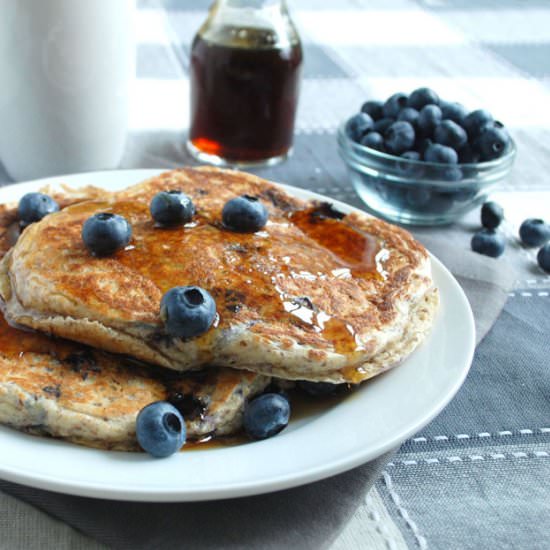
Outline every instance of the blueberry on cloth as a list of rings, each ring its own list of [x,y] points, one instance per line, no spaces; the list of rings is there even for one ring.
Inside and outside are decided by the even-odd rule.
[[[18,206],[18,214],[19,218],[24,225],[26,225],[40,220],[47,215],[59,211],[59,205],[53,198],[46,194],[37,192],[31,192],[24,195],[20,200]]]
[[[154,457],[159,458],[168,457],[181,449],[185,442],[186,438],[186,428],[184,420],[181,414],[174,406],[167,402],[161,401],[157,401],[146,406],[139,413],[136,420],[136,435],[138,442],[142,449]]]
[[[483,203],[481,210],[481,222],[483,226],[488,229],[496,229],[500,224],[504,218],[504,212],[502,207],[497,203],[493,201]]]
[[[533,247],[539,247],[545,244],[550,238],[550,225],[546,223],[541,219],[530,218],[523,221],[519,229],[519,235],[521,240],[526,246]]]
[[[132,229],[129,223],[124,217],[111,213],[105,212],[95,214],[86,220],[83,225],[81,235],[84,243],[90,252],[96,256],[107,256],[126,246],[130,241],[132,234]]]
[[[205,290],[196,286],[179,286],[171,289],[162,296],[160,308],[160,317],[164,324],[166,332],[172,336],[187,339],[199,336],[208,330],[216,317],[216,304],[211,295]]]
[[[434,105],[439,105],[440,102],[439,97],[436,92],[426,87],[422,87],[415,90],[411,93],[408,99],[408,106],[418,110],[422,109],[424,106],[433,104]]]
[[[150,206],[150,213],[156,223],[162,226],[169,226],[182,225],[190,222],[195,212],[195,209],[191,198],[184,193],[178,190],[173,190],[169,191],[162,191],[156,194],[151,201]]]
[[[388,128],[385,134],[385,145],[387,150],[394,154],[400,155],[402,153],[412,148],[415,142],[415,132],[413,127],[410,123],[403,121],[397,121]]]
[[[288,400],[282,395],[278,393],[265,393],[248,402],[245,407],[243,420],[245,432],[251,439],[258,440],[269,438],[277,434],[285,428],[288,424],[290,416],[290,405]]]
[[[495,258],[500,256],[504,252],[505,246],[505,238],[501,234],[489,229],[483,229],[472,236],[471,245],[472,250],[481,254]]]
[[[222,219],[224,226],[228,229],[238,232],[255,232],[264,227],[267,222],[268,216],[268,212],[265,206],[261,203],[257,197],[247,195],[243,195],[228,201],[224,206],[222,212]]]
[[[539,265],[545,272],[550,273],[550,243],[548,243],[539,249],[537,256],[537,260]]]

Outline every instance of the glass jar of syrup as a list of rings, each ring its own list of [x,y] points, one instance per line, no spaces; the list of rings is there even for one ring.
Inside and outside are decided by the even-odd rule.
[[[208,18],[199,30],[193,41],[191,52],[190,83],[191,87],[191,122],[187,146],[192,155],[201,161],[219,165],[243,166],[252,165],[270,165],[286,158],[291,150],[299,89],[302,60],[302,49],[298,34],[290,18],[284,1],[268,0],[219,0],[212,6]]]

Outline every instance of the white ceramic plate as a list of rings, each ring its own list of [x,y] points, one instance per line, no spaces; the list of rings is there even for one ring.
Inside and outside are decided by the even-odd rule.
[[[264,493],[300,485],[343,472],[375,458],[396,447],[424,426],[441,411],[458,390],[466,375],[472,360],[475,342],[473,316],[465,295],[451,274],[434,257],[433,262],[434,279],[441,292],[441,306],[431,336],[402,365],[365,383],[359,390],[336,406],[293,422],[281,433],[272,439],[225,448],[215,448],[178,453],[166,459],[154,459],[145,454],[94,450],[59,441],[31,436],[6,428],[0,427],[0,478],[40,488],[84,496],[143,501],[187,501],[216,499]],[[50,183],[64,183],[75,186],[91,184],[111,189],[122,188],[156,174],[159,170],[128,170],[59,177],[0,188],[0,202],[16,201],[25,193]],[[353,208],[337,201],[287,186],[287,191],[300,197],[330,200],[340,211],[351,212]]]

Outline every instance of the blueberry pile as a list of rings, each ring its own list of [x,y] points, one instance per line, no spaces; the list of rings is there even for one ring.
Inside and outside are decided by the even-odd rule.
[[[443,101],[433,90],[424,87],[415,90],[408,96],[402,93],[395,93],[385,101],[368,101],[363,104],[360,112],[349,119],[346,125],[346,132],[352,140],[372,149],[408,159],[452,165],[456,164],[484,162],[494,160],[506,153],[510,143],[510,137],[502,124],[494,119],[488,111],[481,109],[469,112],[460,103]],[[456,180],[459,172],[449,170],[447,179]]]
[[[501,256],[505,250],[506,239],[497,229],[504,219],[504,212],[501,206],[495,202],[490,201],[483,204],[481,211],[481,221],[483,228],[474,234],[471,241],[471,247],[475,252],[495,258]],[[541,247],[537,255],[538,264],[545,272],[550,273],[550,225],[541,219],[529,218],[523,221],[519,229],[519,238],[523,245],[530,248]]]

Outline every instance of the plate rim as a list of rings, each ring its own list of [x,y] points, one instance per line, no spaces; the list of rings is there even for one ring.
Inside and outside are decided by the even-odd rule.
[[[96,481],[84,481],[74,482],[54,476],[34,475],[30,472],[19,471],[15,468],[6,469],[0,459],[0,475],[3,479],[33,487],[80,496],[118,500],[157,502],[180,502],[242,497],[282,490],[321,480],[347,471],[376,458],[395,448],[421,429],[440,413],[456,394],[468,373],[475,349],[475,327],[473,313],[464,292],[454,277],[438,258],[430,253],[433,266],[434,276],[445,278],[459,299],[468,323],[467,338],[464,364],[454,382],[433,406],[425,411],[423,416],[409,423],[408,427],[387,438],[384,443],[368,451],[359,448],[354,455],[342,457],[329,465],[319,464],[305,472],[296,471],[291,474],[283,474],[258,482],[252,477],[248,482],[228,483],[217,487],[184,489],[180,487],[152,489],[148,487],[104,486]],[[6,203],[6,194],[13,194],[15,188],[23,194],[27,188],[35,189],[40,186],[65,184],[79,186],[87,184],[95,185],[93,181],[85,182],[86,178],[103,178],[109,176],[121,179],[130,178],[136,183],[171,169],[141,169],[98,171],[50,177],[6,185],[0,188],[0,203]],[[286,184],[276,183],[294,196],[331,202],[337,207],[371,216],[363,210],[327,196]],[[83,452],[110,453],[115,452],[79,447]],[[2,426],[0,430],[0,439],[7,429],[10,433],[16,430]],[[16,434],[32,438],[36,437],[16,432]],[[105,183],[100,183],[97,187],[105,187]],[[45,441],[59,443],[55,439]]]

